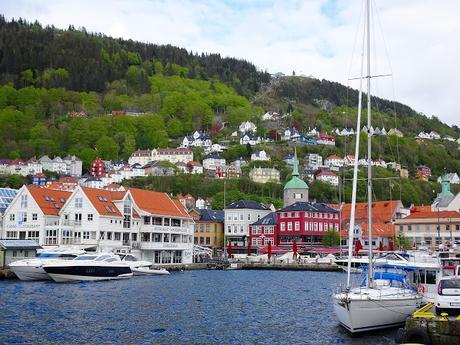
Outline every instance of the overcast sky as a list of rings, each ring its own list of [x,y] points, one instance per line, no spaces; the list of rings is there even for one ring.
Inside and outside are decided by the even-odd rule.
[[[358,88],[357,81],[347,82],[348,78],[359,76],[359,62],[363,14],[361,0],[307,0],[301,1],[279,0],[125,0],[55,0],[51,1],[17,0],[3,0],[0,10],[8,19],[21,17],[31,21],[37,20],[43,24],[52,24],[60,28],[67,28],[69,24],[113,36],[160,44],[171,44],[197,52],[209,52],[246,59],[261,69],[274,73],[278,72],[302,74],[335,81]],[[460,70],[458,63],[460,56],[460,0],[376,0],[374,4],[373,19],[374,25],[372,62],[374,74],[392,73],[394,77],[375,79],[373,93],[386,98],[400,101],[429,116],[433,115],[450,124],[460,125],[458,101],[460,90]]]

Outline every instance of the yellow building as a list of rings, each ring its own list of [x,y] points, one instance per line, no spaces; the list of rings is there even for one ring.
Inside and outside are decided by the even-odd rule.
[[[280,183],[280,172],[277,170],[273,168],[253,168],[249,173],[249,178],[253,181],[259,183],[265,183],[269,182],[276,183]]]
[[[224,233],[224,211],[205,209],[193,209],[188,213],[195,219],[194,243],[197,245],[210,248],[214,256],[222,254]]]
[[[424,245],[433,249],[437,248],[440,245],[448,246],[455,242],[460,242],[460,213],[456,211],[432,211],[425,208],[419,212],[416,208],[407,218],[395,220],[396,232],[401,231],[413,244],[414,242],[418,245]]]

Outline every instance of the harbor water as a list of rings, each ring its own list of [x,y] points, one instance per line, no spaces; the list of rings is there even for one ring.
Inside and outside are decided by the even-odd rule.
[[[179,272],[166,276],[147,276],[118,281],[60,284],[49,282],[0,281],[0,344],[386,344],[393,344],[396,330],[386,330],[352,337],[338,325],[332,310],[331,295],[337,285],[345,280],[344,274],[335,272],[247,271],[243,270],[225,271],[202,271]]]

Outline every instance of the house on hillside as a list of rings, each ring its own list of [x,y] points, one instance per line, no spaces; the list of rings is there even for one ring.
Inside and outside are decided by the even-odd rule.
[[[254,134],[250,133],[245,133],[240,139],[240,144],[242,145],[246,145],[248,144],[252,146],[257,145],[261,143],[261,139],[260,137],[256,137]]]
[[[330,167],[334,167],[339,168],[344,166],[344,159],[336,155],[332,155],[328,157],[327,157],[324,162],[325,166]]]
[[[251,156],[251,161],[270,161],[270,155],[263,150],[255,152]]]
[[[460,179],[457,173],[448,173],[443,176],[439,176],[437,180],[438,183],[442,183],[442,181],[446,179],[448,180],[450,184],[460,184]]]
[[[335,139],[333,136],[326,133],[323,133],[319,134],[316,140],[317,143],[322,145],[326,145],[335,146]]]
[[[239,130],[241,133],[252,132],[254,133],[257,129],[257,126],[253,123],[249,121],[245,121],[247,122],[242,122],[239,127]]]
[[[337,174],[336,175],[333,171],[321,169],[315,173],[315,179],[324,182],[328,183],[334,186],[338,186],[339,182],[339,178]]]
[[[417,179],[426,180],[426,181],[431,177],[432,173],[430,168],[424,165],[421,165],[417,167],[416,176]]]

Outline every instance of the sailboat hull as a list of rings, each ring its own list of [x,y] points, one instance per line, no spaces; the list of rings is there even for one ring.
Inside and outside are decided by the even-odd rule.
[[[389,296],[373,296],[365,294],[361,293],[355,295],[353,292],[338,294],[334,296],[334,311],[339,322],[345,329],[352,333],[356,333],[399,326],[404,323],[407,317],[419,307],[421,300],[421,296],[412,293],[396,295],[393,298]]]

